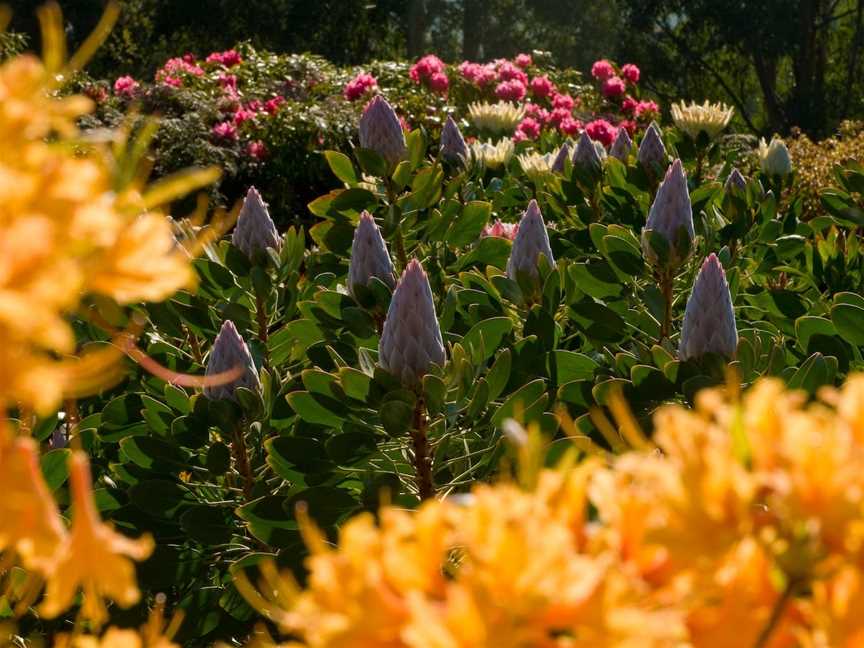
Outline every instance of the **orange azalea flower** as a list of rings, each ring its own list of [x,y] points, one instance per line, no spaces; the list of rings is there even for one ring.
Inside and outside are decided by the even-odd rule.
[[[83,452],[75,451],[69,458],[71,492],[74,508],[71,532],[63,553],[48,581],[44,600],[39,611],[49,618],[58,615],[72,604],[77,591],[82,588],[84,594],[81,615],[98,625],[105,621],[107,614],[103,598],[111,598],[125,608],[138,602],[140,595],[135,579],[134,560],[145,560],[155,547],[152,538],[147,535],[135,541],[118,534],[100,520],[94,503],[88,457]]]

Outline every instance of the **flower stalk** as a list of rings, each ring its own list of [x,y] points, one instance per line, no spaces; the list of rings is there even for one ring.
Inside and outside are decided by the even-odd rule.
[[[418,398],[415,406],[411,431],[413,462],[415,473],[415,478],[419,499],[423,501],[434,497],[435,489],[432,468],[432,459],[428,435],[428,425],[426,408],[422,398]]]

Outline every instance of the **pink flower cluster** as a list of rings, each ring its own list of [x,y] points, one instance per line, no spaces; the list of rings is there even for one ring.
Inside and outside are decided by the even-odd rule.
[[[518,223],[503,223],[500,219],[496,219],[494,223],[486,226],[481,233],[481,238],[490,237],[495,237],[507,239],[512,241],[518,232],[519,227]]]
[[[461,76],[468,81],[476,86],[481,88],[489,85],[497,80],[497,72],[494,64],[483,64],[465,61],[458,66],[458,70]]]
[[[159,83],[174,87],[181,87],[183,84],[183,75],[188,75],[198,77],[204,75],[204,70],[195,63],[195,59],[190,53],[181,57],[170,58],[156,73],[155,80]]]
[[[532,117],[525,117],[517,127],[516,131],[513,138],[515,142],[537,139],[540,135],[543,123]]]
[[[556,93],[556,88],[553,82],[549,79],[547,75],[543,75],[532,78],[530,83],[530,87],[532,95],[537,98],[546,98],[551,96]]]
[[[227,141],[236,141],[238,138],[238,132],[235,124],[230,121],[224,121],[216,124],[211,130],[214,138]]]
[[[373,75],[366,73],[359,73],[356,77],[347,83],[343,91],[343,96],[349,101],[354,101],[362,97],[377,88],[377,80]]]
[[[214,52],[207,56],[206,61],[208,63],[213,63],[220,64],[228,68],[230,68],[241,63],[243,58],[241,56],[236,50],[232,49],[222,52]]]
[[[610,123],[604,119],[597,119],[585,125],[585,131],[592,140],[601,142],[607,148],[612,145],[618,134],[618,129]]]
[[[529,67],[533,64],[533,60],[531,55],[526,53],[520,53],[515,57],[514,61],[517,66],[524,69]]]
[[[139,83],[132,77],[127,75],[119,77],[115,80],[113,87],[114,94],[125,99],[133,99],[137,94],[139,90]]]
[[[608,99],[616,99],[625,95],[628,83],[632,85],[636,85],[640,79],[641,73],[638,67],[631,63],[625,64],[621,69],[619,74],[612,63],[604,58],[595,62],[592,66],[591,73],[594,78],[601,82],[601,90],[603,95]]]
[[[659,115],[659,107],[656,102],[650,100],[644,101],[638,101],[632,97],[628,96],[622,101],[621,108],[624,113],[630,115],[639,120],[646,121],[655,118]]]
[[[495,93],[496,97],[502,100],[517,102],[522,100],[526,94],[526,85],[517,79],[512,79],[503,81],[496,86]]]
[[[445,65],[437,56],[430,54],[421,58],[410,68],[409,73],[410,78],[416,83],[425,85],[434,92],[441,93],[446,92],[449,86],[449,80],[445,72]]]

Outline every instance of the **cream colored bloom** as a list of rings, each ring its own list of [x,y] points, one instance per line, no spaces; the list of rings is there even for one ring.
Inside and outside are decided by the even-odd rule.
[[[784,140],[775,136],[768,145],[763,137],[760,141],[758,152],[762,171],[769,176],[784,176],[792,173],[792,164],[789,152]]]
[[[555,160],[556,153],[551,153],[541,154],[537,152],[531,152],[517,156],[520,166],[527,177],[534,182],[539,182],[552,175],[552,166]]]
[[[468,108],[470,120],[478,130],[501,134],[511,134],[524,116],[524,109],[511,103],[502,101],[495,104],[491,104],[487,102],[476,102],[469,104]]]
[[[495,170],[505,166],[509,163],[513,156],[514,152],[514,143],[508,138],[503,138],[496,143],[484,142],[477,141],[471,144],[470,149],[472,159],[475,163],[488,169]]]
[[[683,102],[671,104],[671,114],[676,127],[695,140],[701,132],[705,132],[709,140],[713,140],[729,123],[734,113],[734,108],[720,102],[713,104],[706,101],[702,104],[693,103],[687,104]]]

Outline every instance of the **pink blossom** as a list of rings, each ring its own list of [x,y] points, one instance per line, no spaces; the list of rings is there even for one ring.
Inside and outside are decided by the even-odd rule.
[[[409,123],[404,117],[400,115],[398,118],[402,129],[406,133],[411,131],[411,127]]]
[[[218,139],[236,141],[238,136],[236,126],[232,123],[228,121],[223,121],[213,126],[211,133]]]
[[[123,76],[116,79],[113,88],[115,95],[128,99],[132,99],[137,93],[140,87],[138,82],[132,76]]]
[[[551,96],[555,91],[555,86],[547,75],[541,75],[533,78],[530,83],[531,92],[535,97],[544,98]]]
[[[632,84],[636,84],[639,82],[641,74],[640,70],[635,64],[629,63],[623,66],[621,70],[622,75],[628,82]]]
[[[624,95],[626,91],[626,85],[624,80],[616,75],[605,80],[602,87],[602,93],[607,98],[615,98]]]
[[[277,95],[277,96],[265,102],[264,109],[268,114],[272,115],[279,111],[280,106],[286,101],[283,96]]]
[[[356,77],[347,83],[343,91],[343,96],[350,101],[354,101],[362,97],[372,90],[377,88],[377,80],[373,75],[366,73],[359,73]]]
[[[268,152],[266,146],[263,141],[259,140],[249,142],[247,146],[246,151],[249,156],[257,160],[262,160],[267,157]]]
[[[235,111],[233,117],[234,123],[238,126],[242,125],[245,122],[254,119],[256,113],[250,110],[244,108],[240,108]]]
[[[628,114],[633,113],[636,109],[639,102],[631,96],[626,96],[622,102],[621,108],[623,112]]]
[[[177,77],[178,74],[186,74],[197,77],[204,75],[204,70],[194,63],[194,58],[186,58],[192,55],[188,55],[182,58],[178,57],[170,59],[158,70],[155,77],[157,82],[167,83],[169,85],[176,85],[165,80],[165,77]]]
[[[555,94],[552,100],[552,104],[555,109],[563,108],[570,111],[574,108],[575,104],[575,100],[568,94]]]
[[[468,61],[465,61],[458,66],[459,74],[468,81],[479,87],[482,87],[491,83],[496,80],[497,74],[494,67]]]
[[[545,109],[537,104],[528,102],[524,104],[525,115],[538,121],[539,123],[544,124],[550,119],[550,113]]]
[[[592,66],[591,73],[594,78],[603,81],[608,79],[615,75],[615,71],[613,66],[606,58],[595,62]]]
[[[517,66],[523,69],[529,67],[533,64],[533,60],[531,55],[526,53],[520,53],[515,57],[514,61]]]
[[[583,126],[582,122],[569,116],[560,122],[559,127],[562,133],[571,136],[575,136],[581,131]]]
[[[508,81],[518,80],[523,86],[528,84],[528,77],[524,71],[509,61],[502,61],[497,69],[498,79],[503,82]]]
[[[481,238],[490,237],[495,237],[504,238],[512,241],[518,232],[519,224],[517,223],[503,223],[500,219],[496,219],[494,223],[486,226],[481,233]]]
[[[236,75],[223,73],[218,76],[217,80],[219,84],[223,89],[237,90],[237,79]]]
[[[183,83],[182,79],[178,77],[170,76],[164,76],[160,81],[165,85],[177,88],[182,87]]]
[[[659,108],[655,101],[640,101],[637,105],[634,112],[637,119],[649,119],[654,117],[659,114]]]
[[[429,88],[433,91],[439,93],[445,93],[449,86],[449,80],[447,76],[444,72],[435,72],[428,80]]]
[[[246,104],[246,108],[249,110],[257,113],[262,111],[264,107],[262,101],[258,99],[255,99],[250,101]]]
[[[526,141],[529,139],[527,134],[520,130],[516,130],[511,138],[515,145],[516,144]]]
[[[636,132],[637,126],[636,122],[632,120],[621,120],[618,124],[618,129],[623,129],[627,131],[629,135],[633,136]]]
[[[520,123],[517,128],[517,131],[524,133],[527,138],[531,139],[535,139],[540,135],[541,125],[538,121],[530,117],[525,117]]]
[[[188,52],[182,56],[182,60],[188,64],[192,65],[196,63],[196,58],[194,54]]]
[[[232,49],[222,52],[214,52],[207,56],[206,62],[211,63],[215,63],[223,65],[228,68],[232,67],[241,63],[242,62],[242,58],[236,50]]]
[[[551,113],[548,119],[549,123],[559,126],[566,119],[572,118],[572,114],[571,110],[563,107],[555,108]]]
[[[597,119],[585,125],[585,130],[590,138],[595,141],[600,141],[606,147],[611,146],[617,136],[617,128],[604,119]]]
[[[89,84],[83,89],[83,93],[97,103],[103,103],[108,97],[108,90],[103,85]]]
[[[417,83],[430,80],[433,75],[439,73],[443,72],[445,67],[443,62],[436,55],[428,54],[420,59],[410,68],[409,73],[410,78]]]
[[[496,88],[495,93],[499,99],[513,101],[519,101],[523,99],[526,93],[525,85],[517,79],[510,80],[501,82]]]

